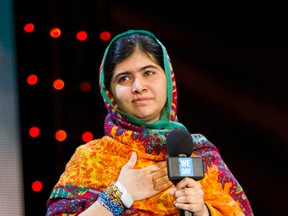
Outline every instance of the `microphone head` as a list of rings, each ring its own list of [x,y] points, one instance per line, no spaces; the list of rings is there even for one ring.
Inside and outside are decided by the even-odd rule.
[[[193,143],[191,135],[187,130],[181,129],[174,129],[169,133],[167,137],[166,142],[167,151],[170,157],[182,155],[184,155],[188,157],[190,157],[193,151]]]

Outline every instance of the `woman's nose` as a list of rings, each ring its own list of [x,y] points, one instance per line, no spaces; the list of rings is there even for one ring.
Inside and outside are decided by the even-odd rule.
[[[142,79],[138,78],[134,80],[132,88],[132,92],[135,93],[141,93],[146,90],[145,83]]]

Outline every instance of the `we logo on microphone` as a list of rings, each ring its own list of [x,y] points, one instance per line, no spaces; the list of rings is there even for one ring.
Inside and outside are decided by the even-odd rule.
[[[204,173],[202,157],[198,156],[194,156],[190,157],[166,157],[168,173],[168,177],[171,182],[176,183],[178,182],[185,177],[189,177],[194,179],[195,180],[199,180],[204,178]]]
[[[192,158],[188,157],[178,158],[179,166],[180,177],[181,176],[187,176],[192,177],[194,176],[193,163]]]

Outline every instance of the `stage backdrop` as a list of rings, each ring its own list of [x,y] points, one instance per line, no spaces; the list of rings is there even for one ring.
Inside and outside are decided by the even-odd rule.
[[[0,216],[15,215],[19,216],[24,215],[24,205],[22,175],[22,165],[20,139],[20,132],[18,106],[17,72],[16,59],[16,55],[14,27],[13,0],[0,0],[0,192]]]

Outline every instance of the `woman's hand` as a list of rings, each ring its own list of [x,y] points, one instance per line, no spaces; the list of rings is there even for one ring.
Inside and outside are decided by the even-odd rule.
[[[134,169],[137,161],[137,154],[133,151],[129,160],[122,168],[117,180],[121,182],[125,187],[128,193],[133,197],[134,201],[141,200],[151,197],[168,188],[173,185],[169,180],[167,174],[167,170],[166,161],[159,162],[150,166],[140,169]]]
[[[182,179],[176,186],[176,187],[170,190],[169,193],[175,197],[175,206],[184,210],[189,210],[187,211],[193,212],[193,216],[200,216],[209,215],[209,212],[204,202],[204,192],[200,183],[191,178],[185,177],[187,178]]]

